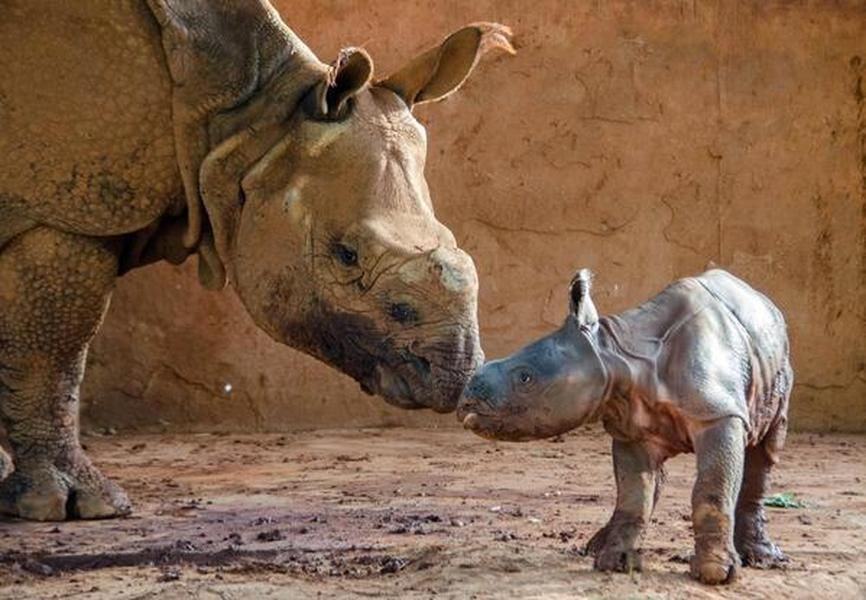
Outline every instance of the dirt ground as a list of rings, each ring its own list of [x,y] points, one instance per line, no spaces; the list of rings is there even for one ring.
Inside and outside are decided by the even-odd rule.
[[[774,491],[795,493],[807,506],[799,509],[770,509],[770,530],[791,559],[787,570],[745,570],[736,584],[716,590],[691,582],[685,562],[691,547],[688,500],[694,462],[692,456],[671,460],[662,502],[644,544],[645,573],[626,575],[596,574],[580,548],[609,515],[614,497],[608,438],[595,428],[571,434],[560,440],[521,445],[489,443],[455,430],[383,429],[375,430],[332,430],[280,435],[107,436],[86,438],[88,448],[105,471],[123,484],[137,505],[133,517],[117,520],[44,524],[0,519],[0,598],[352,598],[383,597],[416,598],[866,598],[866,436],[793,435],[774,479]]]

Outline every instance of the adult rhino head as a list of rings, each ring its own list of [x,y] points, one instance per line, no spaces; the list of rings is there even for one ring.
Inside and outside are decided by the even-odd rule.
[[[176,11],[156,11],[175,82],[175,118],[179,152],[187,195],[189,223],[184,242],[199,252],[200,277],[207,287],[220,288],[229,280],[258,326],[276,340],[306,352],[356,379],[366,393],[377,394],[401,408],[431,408],[440,412],[453,411],[468,377],[483,361],[477,322],[477,277],[471,257],[457,247],[453,234],[436,219],[425,177],[426,133],[411,111],[414,106],[443,99],[463,85],[484,52],[494,46],[512,52],[505,26],[479,23],[459,30],[388,77],[374,80],[372,60],[363,49],[346,48],[329,67],[323,64],[277,20],[278,35],[257,42],[260,80],[253,91],[197,128],[197,106],[209,106],[215,95],[201,92],[210,84],[204,77],[183,81],[190,60],[200,60],[185,47],[195,44],[195,24]],[[194,133],[207,130],[207,141]]]

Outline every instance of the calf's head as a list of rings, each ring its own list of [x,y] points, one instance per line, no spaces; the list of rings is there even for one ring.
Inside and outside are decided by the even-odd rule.
[[[425,128],[410,114],[413,105],[441,99],[457,89],[470,74],[484,50],[496,46],[510,50],[506,27],[481,23],[460,30],[389,77],[374,83],[372,61],[362,49],[346,49],[330,68],[286,75],[264,94],[271,95],[263,109],[253,100],[245,112],[267,116],[275,97],[295,98],[297,107],[280,118],[260,118],[255,124],[238,129],[210,154],[201,167],[202,193],[212,226],[215,254],[256,323],[275,339],[314,356],[356,379],[364,390],[403,408],[430,408],[442,412],[453,411],[467,379],[483,360],[477,325],[477,277],[472,259],[457,247],[453,234],[436,219],[424,175],[426,144]],[[240,187],[235,194],[224,194],[224,180],[239,172]]]
[[[507,358],[488,362],[470,379],[456,413],[466,428],[481,436],[499,440],[520,441],[555,436],[576,427],[594,415],[604,399],[609,377],[596,348],[594,333],[598,326],[598,316],[590,296],[590,272],[582,269],[574,278],[569,289],[571,309],[563,325],[551,334],[532,343]]]

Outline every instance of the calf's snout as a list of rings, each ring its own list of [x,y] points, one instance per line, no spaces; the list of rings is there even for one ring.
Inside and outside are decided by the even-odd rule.
[[[492,407],[495,396],[495,392],[493,384],[489,380],[489,378],[481,374],[475,374],[470,380],[464,391],[464,399],[466,404],[479,405],[487,405]]]
[[[479,423],[479,419],[485,419],[496,418],[501,409],[501,402],[505,395],[502,388],[501,374],[495,363],[487,363],[474,374],[465,387],[457,408],[457,418],[467,429],[475,430]]]

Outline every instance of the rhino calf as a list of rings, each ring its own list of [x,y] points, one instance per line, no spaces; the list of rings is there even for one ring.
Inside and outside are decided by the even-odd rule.
[[[658,500],[665,459],[689,451],[697,454],[697,479],[692,492],[692,520],[696,545],[690,573],[703,583],[716,584],[732,581],[740,564],[767,568],[787,559],[768,536],[762,503],[771,467],[775,464],[786,434],[788,402],[793,380],[786,327],[782,314],[769,299],[729,273],[718,269],[677,281],[642,306],[616,315],[599,318],[590,296],[591,272],[581,269],[570,284],[571,311],[561,328],[504,359],[489,362],[471,378],[457,411],[465,427],[487,438],[518,441],[550,437],[599,418],[614,440],[612,450],[617,491],[616,507],[610,520],[586,545],[598,571],[624,571],[641,569],[638,543]]]

